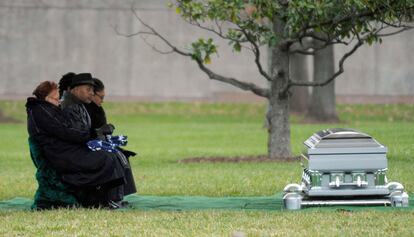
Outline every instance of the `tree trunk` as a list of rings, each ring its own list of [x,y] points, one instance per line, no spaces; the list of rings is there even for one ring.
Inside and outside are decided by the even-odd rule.
[[[272,159],[277,159],[291,157],[290,138],[289,109],[289,99],[288,95],[281,95],[280,92],[284,89],[288,82],[289,70],[289,55],[288,50],[277,46],[271,49],[270,64],[270,74],[273,79],[270,83],[271,94],[268,103],[268,110],[266,115],[268,126],[268,156]],[[283,35],[284,27],[284,23],[278,20],[275,20],[273,25],[275,34],[280,36]]]
[[[269,100],[269,109],[267,115],[266,114],[269,124],[268,129],[268,154],[269,158],[273,159],[277,159],[286,158],[292,157],[290,143],[290,133],[289,114],[288,97],[279,98],[278,93],[274,93]]]
[[[291,94],[289,99],[289,103],[290,111],[302,114],[304,114],[308,111],[308,107],[310,98],[308,87],[301,87],[297,86],[290,89]],[[290,57],[290,78],[296,81],[309,81],[309,73],[307,65],[307,58],[305,55],[297,54],[291,54]]]
[[[335,122],[339,120],[336,113],[335,92],[335,87],[334,80],[328,84],[322,87],[314,87],[313,90],[311,101],[309,108],[308,115],[314,120],[322,122]],[[333,46],[329,46],[324,49],[315,52],[314,65],[314,81],[322,82],[333,75],[335,70],[334,63],[334,51]],[[319,44],[316,41],[315,44]]]

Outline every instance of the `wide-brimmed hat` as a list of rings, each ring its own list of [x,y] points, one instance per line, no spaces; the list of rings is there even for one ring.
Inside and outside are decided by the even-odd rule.
[[[73,88],[77,86],[84,85],[89,85],[94,86],[95,84],[90,73],[80,73],[76,75],[72,78],[72,81],[70,85],[70,88]]]

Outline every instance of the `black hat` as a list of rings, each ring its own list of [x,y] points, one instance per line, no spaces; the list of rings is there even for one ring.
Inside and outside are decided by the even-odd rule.
[[[72,81],[70,85],[70,88],[73,88],[77,86],[84,85],[89,85],[94,86],[95,84],[90,73],[80,73],[72,77]]]

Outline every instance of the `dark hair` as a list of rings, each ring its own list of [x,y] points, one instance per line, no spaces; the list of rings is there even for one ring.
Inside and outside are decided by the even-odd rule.
[[[59,92],[61,98],[62,96],[64,91],[68,90],[72,82],[72,79],[76,74],[72,72],[67,72],[69,73],[64,74],[60,80],[59,83]]]
[[[35,89],[32,94],[37,98],[43,100],[47,97],[46,96],[50,94],[53,90],[57,90],[58,89],[58,85],[54,82],[50,81],[45,81],[41,83],[35,88]]]
[[[95,84],[94,87],[94,92],[98,92],[104,90],[105,88],[103,82],[99,79],[97,78],[93,78],[94,84]]]

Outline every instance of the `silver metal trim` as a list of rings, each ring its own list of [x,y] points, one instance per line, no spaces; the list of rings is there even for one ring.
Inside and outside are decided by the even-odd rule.
[[[344,186],[355,186],[361,188],[367,187],[368,186],[368,182],[366,181],[361,181],[360,177],[358,177],[358,181],[357,182],[349,183],[345,183],[340,181],[338,176],[337,178],[336,176],[336,180],[329,183],[329,187],[334,188],[338,188]]]
[[[379,205],[390,206],[392,202],[388,199],[372,199],[368,200],[302,200],[301,206],[325,206],[344,205]]]

